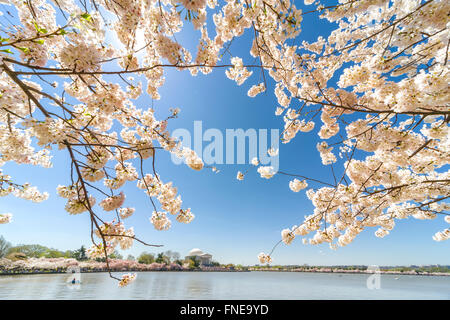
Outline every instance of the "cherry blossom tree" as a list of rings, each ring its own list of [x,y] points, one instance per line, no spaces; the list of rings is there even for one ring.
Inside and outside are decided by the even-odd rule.
[[[271,77],[275,83],[274,91],[279,103],[274,113],[285,121],[281,141],[288,144],[298,133],[312,131],[320,116],[320,142],[317,146],[324,166],[332,167],[332,182],[325,182],[300,173],[277,172],[253,159],[252,164],[263,179],[277,176],[293,176],[288,186],[295,192],[314,186],[305,192],[316,208],[299,225],[282,231],[282,242],[289,244],[298,236],[304,236],[303,241],[312,244],[328,242],[332,248],[348,244],[366,227],[378,227],[376,235],[383,238],[394,227],[396,218],[432,219],[443,214],[448,223],[449,171],[445,171],[450,159],[448,124],[450,113],[448,104],[449,2],[434,0],[340,0],[331,5],[309,0],[304,1],[308,11],[299,9],[290,0],[228,0],[222,3],[210,0],[0,0],[9,9],[2,12],[0,31],[0,166],[7,162],[51,167],[51,150],[56,148],[69,155],[70,184],[59,185],[57,193],[67,200],[66,211],[72,215],[84,213],[90,215],[92,246],[88,251],[89,257],[107,257],[118,247],[126,250],[136,241],[151,245],[136,237],[132,228],[126,228],[123,221],[134,213],[134,208],[126,207],[126,196],[121,189],[127,181],[135,182],[149,198],[153,211],[150,221],[157,230],[167,230],[171,225],[171,214],[180,223],[190,223],[194,217],[189,208],[184,208],[176,187],[159,176],[154,167],[159,152],[170,152],[182,158],[191,169],[200,170],[204,167],[202,159],[171,136],[167,128],[167,122],[179,115],[176,107],[166,119],[156,119],[152,107],[135,105],[137,98],[144,96],[156,100],[161,98],[158,90],[163,84],[166,69],[187,70],[193,75],[210,73],[215,69],[223,69],[228,78],[241,85],[255,72],[260,73],[262,82],[251,84],[247,95],[253,97],[269,89],[267,78]],[[0,170],[0,192],[38,202],[46,199],[49,195],[28,184],[20,183]],[[301,41],[301,26],[304,15],[313,15],[333,25],[335,29],[326,38],[320,37],[314,42]],[[258,64],[244,63],[244,57],[228,56],[233,40],[245,33],[253,34],[250,55]],[[189,23],[199,32],[197,51],[193,56],[175,37]],[[450,238],[448,228],[433,236],[438,241]],[[121,286],[133,281],[136,276],[128,274],[119,279]],[[341,176],[336,175],[332,165],[338,162],[345,166]],[[116,213],[114,221],[105,221],[103,211]],[[0,223],[10,223],[12,214],[1,214]],[[260,262],[271,262],[271,253],[259,255]],[[114,46],[105,39],[112,34],[121,44]],[[244,181],[245,173],[239,172],[237,178]],[[207,22],[207,14],[212,15],[211,27]],[[143,165],[148,163],[151,168],[149,174]],[[279,150],[269,150],[271,156]]]

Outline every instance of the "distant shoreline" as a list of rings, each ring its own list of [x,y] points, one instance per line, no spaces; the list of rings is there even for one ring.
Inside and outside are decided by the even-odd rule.
[[[374,270],[367,266],[347,266],[343,265],[335,266],[276,266],[260,265],[250,266],[234,265],[230,264],[226,265],[206,265],[194,266],[187,264],[182,265],[175,263],[155,263],[145,264],[130,260],[111,259],[108,263],[90,260],[79,261],[71,258],[30,258],[26,260],[18,260],[14,261],[2,258],[0,261],[0,276],[5,275],[51,274],[67,274],[71,272],[91,273],[112,272],[116,273],[133,272],[147,272],[151,271],[158,272],[292,272],[315,273],[356,274],[361,274],[368,275],[376,273],[386,275],[438,276],[450,276],[450,266],[380,266]]]
[[[13,261],[9,259],[2,258],[0,261],[0,275],[15,275],[38,274],[52,274],[76,272],[86,273],[105,272],[129,272],[152,271],[168,271],[173,272],[180,271],[185,272],[189,271],[198,272],[237,272],[246,271],[246,269],[236,268],[233,266],[217,266],[209,265],[191,266],[187,264],[183,265],[175,263],[158,263],[154,262],[149,264],[145,264],[132,260],[110,259],[108,264],[105,262],[90,260],[79,261],[72,258],[31,258]]]
[[[285,272],[312,273],[317,273],[340,274],[338,275],[347,274],[355,274],[370,275],[375,273],[373,272],[369,272],[353,270],[326,271],[314,270],[316,271],[298,270],[232,270],[226,269],[220,270],[215,270],[111,270],[112,273],[123,272]],[[0,270],[0,276],[28,275],[41,274],[70,274],[65,270],[57,270],[59,271],[51,270],[46,270],[40,271],[36,270],[24,271],[26,270],[16,271],[10,271]],[[450,276],[450,273],[421,273],[385,271],[376,272],[382,275],[386,275],[431,276]],[[81,270],[80,273],[108,273],[108,270],[104,269],[102,270]]]
[[[112,273],[125,272],[251,272],[246,270],[111,270]],[[65,270],[57,271],[52,270],[46,271],[6,271],[0,270],[0,276],[19,275],[23,275],[46,274],[72,274]],[[80,273],[108,273],[108,270],[104,269],[105,270],[81,270]]]
[[[248,270],[254,272],[288,272],[311,273],[321,273],[344,274],[358,274],[369,275],[373,274],[390,275],[399,275],[422,276],[450,276],[450,273],[430,273],[406,272],[384,271],[382,270],[378,272],[369,272],[357,270],[348,270],[330,271],[314,270],[316,271],[300,270]]]

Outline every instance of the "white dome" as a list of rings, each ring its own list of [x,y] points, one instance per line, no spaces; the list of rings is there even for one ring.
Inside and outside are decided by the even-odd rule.
[[[188,256],[199,256],[204,254],[203,251],[197,248],[192,249],[189,253]]]

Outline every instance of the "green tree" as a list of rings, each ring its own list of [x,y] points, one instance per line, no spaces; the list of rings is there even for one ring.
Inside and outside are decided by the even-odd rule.
[[[211,261],[211,265],[217,267],[221,266],[220,265],[220,263],[216,261]]]
[[[41,245],[36,244],[33,244],[29,245],[20,245],[12,247],[8,250],[8,254],[13,253],[22,253],[26,255],[28,257],[34,257],[36,258],[43,257],[49,248],[46,247]]]
[[[180,259],[178,259],[173,262],[181,266],[183,265],[184,261]]]
[[[194,258],[190,257],[192,258],[188,258],[186,262],[188,262],[189,266],[187,267],[190,269],[195,269],[199,268],[200,264],[200,263],[199,259]]]
[[[64,258],[74,258],[74,251],[68,250],[67,249],[64,253]]]
[[[80,249],[76,250],[73,252],[73,256],[76,260],[80,261],[87,260],[88,258],[86,254],[86,250],[83,244]]]
[[[0,258],[6,256],[11,247],[11,243],[5,240],[3,236],[0,236]]]
[[[5,257],[8,259],[14,261],[22,260],[26,260],[27,258],[27,257],[24,253],[20,252],[11,252]]]
[[[154,255],[146,252],[144,252],[137,258],[138,263],[146,264],[150,264],[156,261]]]
[[[12,247],[10,246],[7,252],[8,256],[9,254],[22,253],[27,257],[42,258],[40,257],[49,258],[62,258],[60,257],[68,258],[72,257],[72,251],[66,251],[64,252],[53,248],[49,248],[45,246],[37,244],[32,244],[30,245],[20,245]]]
[[[127,256],[127,260],[131,261],[135,261],[136,260],[134,256],[130,254]]]
[[[48,249],[44,252],[43,257],[48,258],[59,258],[64,257],[64,252],[58,251],[60,250],[52,249]]]
[[[163,263],[165,262],[165,258],[164,253],[158,253],[157,257],[155,261],[158,263]]]

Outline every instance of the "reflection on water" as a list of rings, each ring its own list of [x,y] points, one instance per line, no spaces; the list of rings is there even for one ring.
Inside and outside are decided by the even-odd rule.
[[[0,276],[0,299],[450,299],[450,277],[381,275],[381,290],[369,290],[365,284],[369,275],[353,274],[297,273],[289,272],[245,272],[241,273],[223,272],[143,272],[138,274],[137,280],[129,286],[124,288],[118,288],[117,282],[109,278],[107,273],[95,273],[81,274],[81,285],[77,285],[76,289],[67,284],[67,274]]]

